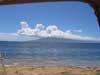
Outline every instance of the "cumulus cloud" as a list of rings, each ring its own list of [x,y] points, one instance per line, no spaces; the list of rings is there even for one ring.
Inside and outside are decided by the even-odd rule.
[[[81,36],[77,34],[74,33],[80,33],[83,31],[80,29],[73,29],[75,30],[70,29],[65,31],[63,31],[60,29],[55,25],[50,25],[46,27],[42,24],[35,24],[37,25],[33,28],[30,28],[27,22],[22,21],[21,23],[20,21],[21,28],[16,32],[18,33],[0,33],[0,42],[1,40],[4,41],[21,41],[36,40],[37,39],[51,37],[58,38],[71,39],[76,40],[91,41],[99,41],[100,43],[100,38],[85,36]]]
[[[21,29],[17,31],[19,32],[16,32],[20,35],[30,36],[37,37],[43,37],[41,38],[46,37],[52,37],[61,38],[68,39],[81,40],[87,40],[96,41],[100,41],[100,38],[91,37],[87,36],[81,36],[74,33],[80,33],[83,31],[81,29],[77,29],[71,30],[72,29],[64,31],[63,31],[59,29],[56,25],[50,25],[46,27],[42,24],[36,24],[36,27],[32,29],[31,29],[27,23],[28,22],[21,22]]]
[[[40,30],[38,31],[44,30],[45,26],[42,24],[37,24],[35,29]]]
[[[21,27],[22,29],[29,28],[28,26],[29,26],[27,22],[22,21],[21,23],[20,21]]]

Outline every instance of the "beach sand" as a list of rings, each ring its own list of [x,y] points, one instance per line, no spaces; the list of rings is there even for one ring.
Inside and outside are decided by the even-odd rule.
[[[4,74],[2,67],[0,65],[0,75],[5,75],[5,74],[10,75],[100,75],[100,67],[89,67],[83,66],[79,67],[71,66],[39,66],[25,65],[6,65],[5,67],[6,73]]]

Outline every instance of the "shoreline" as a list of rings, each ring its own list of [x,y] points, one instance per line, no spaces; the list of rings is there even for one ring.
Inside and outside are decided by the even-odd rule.
[[[78,66],[68,65],[52,65],[48,64],[50,65],[45,65],[33,64],[34,65],[30,64],[20,64],[14,63],[16,64],[7,64],[3,65],[6,67],[13,66],[50,66],[50,67],[54,66],[54,67],[58,66],[59,68],[59,66],[66,67],[70,67],[83,68],[89,67],[92,68],[100,68],[100,66],[84,66],[86,65],[82,66],[83,65]],[[0,65],[1,67],[1,63]]]
[[[5,66],[59,66],[72,67],[100,67],[99,65],[80,65],[76,64],[78,65],[74,64],[69,64],[71,65],[67,64],[62,64],[50,63],[52,64],[48,63],[30,63],[32,64],[28,63],[11,63],[7,64],[6,62],[6,64],[4,63]],[[0,65],[1,65],[1,64],[0,63]]]

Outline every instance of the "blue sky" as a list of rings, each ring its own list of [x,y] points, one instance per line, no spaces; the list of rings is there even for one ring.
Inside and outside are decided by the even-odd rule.
[[[96,17],[95,17],[93,9],[87,4],[78,2],[50,2],[52,3],[48,2],[50,3],[34,3],[26,4],[12,5],[0,6],[0,33],[16,33],[17,31],[20,27],[20,23],[21,21],[25,21],[28,22],[29,26],[32,28],[34,28],[36,24],[40,23],[41,24],[45,25],[46,26],[50,25],[54,24],[52,25],[57,25],[58,28],[64,31],[71,29],[70,30],[82,29],[81,30],[83,31],[80,33],[76,33],[76,34],[84,36],[87,36],[100,37],[100,29],[98,25]]]

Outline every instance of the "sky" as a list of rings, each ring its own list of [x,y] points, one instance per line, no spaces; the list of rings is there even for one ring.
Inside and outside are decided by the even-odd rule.
[[[44,31],[48,31],[48,28],[52,31],[58,30],[56,32],[52,32],[52,33],[56,33],[57,32],[61,37],[60,33],[64,34],[62,36],[72,38],[76,38],[76,36],[83,38],[87,38],[87,37],[96,39],[97,37],[100,41],[100,28],[99,28],[97,20],[93,10],[88,4],[79,2],[46,2],[44,3],[32,3],[26,4],[12,5],[8,5],[0,6],[0,40],[10,40],[14,37],[13,41],[14,40],[22,40],[23,38],[23,36],[20,35],[23,30],[23,34],[29,36],[35,33],[34,30],[38,29],[37,24],[40,24],[40,28],[44,26]],[[46,34],[41,36],[49,35],[46,33],[48,32],[42,33],[42,32],[38,32],[40,37],[40,34]],[[22,27],[24,23],[25,26],[26,24],[26,30],[24,27],[24,31]],[[30,39],[30,37],[24,37],[25,40],[26,39]],[[69,34],[71,36],[67,36],[65,33]],[[56,35],[52,34],[48,36],[54,36]],[[74,34],[75,36],[75,37],[73,36]],[[28,30],[29,32],[26,31]],[[50,27],[51,25],[51,29]],[[32,33],[31,31],[32,29]],[[57,34],[56,36],[58,36]],[[79,39],[78,37],[77,39]],[[21,36],[18,36],[19,35]]]

